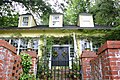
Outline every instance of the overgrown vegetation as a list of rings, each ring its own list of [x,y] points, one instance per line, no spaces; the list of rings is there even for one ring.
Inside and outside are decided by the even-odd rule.
[[[38,20],[40,21],[44,24],[48,24],[49,17],[49,13],[50,15],[53,11],[54,13],[54,10],[49,3],[43,0],[0,0],[0,27],[3,26],[1,27],[6,27],[6,26],[8,27],[12,25],[12,26],[16,26],[16,22],[18,25],[18,16],[21,12],[20,10],[22,9],[20,9],[21,7],[24,11],[25,9],[25,12],[37,15],[38,19],[39,18]],[[40,23],[39,21],[38,24]],[[11,20],[11,24],[10,22]],[[41,20],[42,18],[42,21]],[[9,24],[6,24],[7,23]]]
[[[36,80],[34,74],[30,74],[29,72],[32,64],[31,57],[30,58],[29,54],[23,53],[20,54],[22,62],[23,63],[21,63],[23,71],[23,72],[20,77],[20,80]]]
[[[44,45],[41,46],[41,49],[43,53],[44,58],[46,55],[46,57],[49,56],[50,53],[52,49],[52,46],[57,44],[62,45],[69,44],[73,46],[73,37],[71,35],[67,36],[60,37],[48,36],[43,35],[39,37],[44,41]]]
[[[93,15],[94,19],[94,23],[98,25],[105,25],[109,27],[110,26],[116,27],[120,26],[120,7],[119,0],[94,0],[96,1],[92,0],[94,1],[90,0],[70,0],[66,3],[68,3],[68,7],[66,9],[64,14],[65,16],[64,21],[66,25],[71,25],[69,24],[76,25],[77,23],[78,14],[83,13],[89,13]]]
[[[47,58],[41,57],[43,58],[40,58],[37,64],[38,64],[37,67],[37,76],[36,76],[38,80],[41,79],[48,79],[53,76],[51,74],[50,72],[48,64],[49,66],[49,59]]]

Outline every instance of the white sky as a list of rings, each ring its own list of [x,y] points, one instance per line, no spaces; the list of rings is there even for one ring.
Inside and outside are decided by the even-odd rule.
[[[53,6],[50,6],[55,9],[57,12],[61,12],[62,14],[62,11],[59,7],[60,4],[63,3],[65,4],[64,0],[43,0],[46,2],[51,3],[49,4]],[[23,14],[27,13],[25,9],[25,8],[20,5],[16,5],[18,6],[14,5],[15,3],[13,1],[13,4],[15,8],[16,11],[20,13],[18,14]],[[66,5],[67,5],[67,4],[66,3]]]
[[[55,12],[59,12],[62,13],[62,11],[59,7],[60,4],[63,3],[65,4],[64,0],[43,0],[47,3],[48,2],[51,6],[53,8],[57,11]],[[25,10],[26,8],[18,4],[17,6],[13,1],[12,5],[13,4],[16,11],[21,15],[22,14],[26,14],[28,12]],[[37,24],[42,24],[39,22],[41,22],[39,17],[37,15],[33,14],[33,15],[36,20]]]
[[[62,14],[62,10],[59,8],[58,4],[59,5],[62,3],[66,5],[68,4],[65,4],[64,0],[45,0],[43,1],[47,1],[52,5],[52,9],[53,7],[57,12],[61,12]]]

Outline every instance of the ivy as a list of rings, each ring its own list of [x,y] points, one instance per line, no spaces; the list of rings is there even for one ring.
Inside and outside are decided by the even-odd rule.
[[[30,58],[29,54],[23,53],[20,54],[22,62],[21,63],[23,71],[23,73],[20,77],[20,80],[35,80],[35,76],[33,74],[29,74],[29,70],[30,70],[32,64],[31,57]]]
[[[47,80],[45,79],[43,79],[47,77],[47,79],[50,78],[52,76],[50,71],[49,70],[48,63],[49,65],[49,61],[46,57],[45,61],[43,57],[39,59],[37,67],[37,76],[36,76],[38,80],[39,78],[42,79]]]
[[[30,69],[32,64],[31,57],[30,58],[29,54],[23,53],[20,54],[22,60],[22,64],[21,62],[23,69],[23,73],[28,73]]]
[[[58,37],[50,36],[42,35],[40,36],[41,40],[43,40],[45,44],[44,43],[44,47],[42,44],[41,49],[44,55],[43,56],[49,55],[50,51],[51,49],[52,51],[52,46],[55,44],[64,45],[65,44],[69,44],[73,45],[73,38],[70,34],[69,36]]]

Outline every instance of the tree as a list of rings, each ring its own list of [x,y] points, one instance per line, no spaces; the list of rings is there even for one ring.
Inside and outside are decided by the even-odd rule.
[[[9,27],[16,26],[17,28],[18,20],[18,14],[10,16],[4,16],[0,17],[0,27]]]
[[[69,0],[68,3],[68,5],[67,9],[64,14],[65,14],[65,16],[64,20],[65,24],[72,24],[76,25],[77,21],[78,14],[81,13],[89,13],[93,14],[95,24],[101,25],[114,26],[120,26],[119,23],[120,25],[120,7],[119,3],[120,4],[119,0],[95,0],[95,3],[91,2],[91,0]]]
[[[48,21],[49,17],[48,19],[49,15],[50,14],[56,10],[52,9],[50,4],[42,0],[2,0],[0,3],[0,18],[3,19],[1,18],[7,16],[9,20],[10,15],[11,16],[15,16],[11,14],[16,13],[18,12],[15,11],[15,7],[19,6],[17,5],[24,7],[22,8],[26,8],[26,10],[28,13],[35,14],[43,20],[43,23],[49,23],[45,21]],[[2,25],[1,22],[0,25]],[[5,20],[4,22],[6,22]]]
[[[120,18],[119,20],[120,14],[120,6],[118,0],[98,0],[100,1],[96,0],[96,2],[94,6],[92,8],[91,6],[90,13],[92,13],[94,15],[94,19],[96,24],[102,25],[115,26],[119,26],[120,22]]]
[[[113,30],[108,33],[110,34],[106,34],[105,39],[106,40],[120,40],[120,31],[118,30]]]
[[[83,13],[87,12],[87,2],[86,4],[87,0],[86,1],[84,0],[69,0],[68,2],[68,6],[66,11],[65,9],[64,18],[64,24],[68,24],[73,25],[74,23],[74,26],[77,22],[77,18],[79,13]]]
[[[19,14],[14,11],[15,10],[11,8],[10,5],[11,4],[2,4],[0,7],[0,27],[4,27],[13,26],[17,26],[18,22],[18,20]]]

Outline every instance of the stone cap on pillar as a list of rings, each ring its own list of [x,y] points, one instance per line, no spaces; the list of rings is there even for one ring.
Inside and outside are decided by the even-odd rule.
[[[10,44],[6,41],[2,40],[0,40],[0,46],[1,46],[11,51],[16,54],[16,48]]]
[[[116,49],[120,48],[120,41],[107,41],[99,48],[97,53],[98,55],[107,49]]]
[[[82,51],[81,58],[93,58],[97,57],[96,53],[92,51],[87,50],[83,50],[85,51]]]
[[[34,51],[24,51],[20,53],[24,53],[28,54],[33,58],[37,58],[37,53]]]

